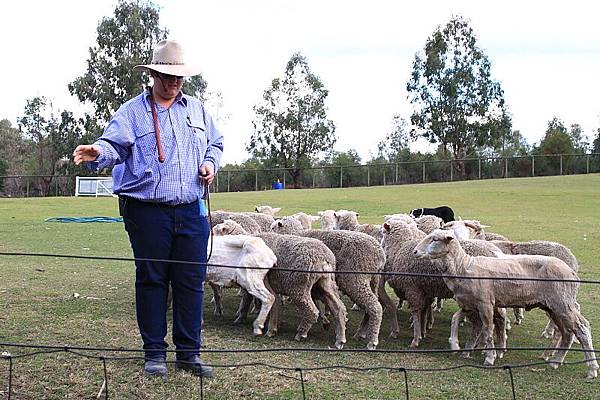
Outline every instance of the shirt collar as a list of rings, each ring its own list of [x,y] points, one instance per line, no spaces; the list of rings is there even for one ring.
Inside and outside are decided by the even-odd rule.
[[[143,101],[148,112],[151,112],[151,107],[149,101],[148,103],[148,98],[151,93],[151,87],[146,87],[142,93]],[[186,97],[181,90],[178,94],[174,103],[180,103],[185,107],[187,107],[188,103],[188,101]]]

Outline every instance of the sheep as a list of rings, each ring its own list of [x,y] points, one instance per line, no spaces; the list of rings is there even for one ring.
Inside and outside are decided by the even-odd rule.
[[[509,241],[509,239],[502,235],[497,233],[488,232],[484,232],[484,236],[485,240],[489,241],[498,240],[505,241]]]
[[[211,212],[210,217],[211,228],[223,222],[227,219],[230,219],[240,224],[243,228],[247,234],[252,235],[261,232],[261,226],[256,222],[250,216],[241,213],[218,210]]]
[[[537,240],[526,242],[516,242],[493,240],[492,243],[501,249],[504,254],[519,254],[540,255],[557,257],[566,263],[573,271],[578,272],[578,263],[576,258],[573,254],[570,249],[560,243],[541,240]],[[542,337],[549,338],[553,338],[555,331],[555,327],[550,318],[542,333]]]
[[[275,218],[275,214],[277,214],[281,209],[282,208],[272,207],[268,205],[264,205],[260,206],[256,206],[255,208],[255,212],[265,214]]]
[[[252,219],[260,226],[261,232],[268,232],[271,224],[274,220],[274,217],[270,215],[264,213],[252,212],[242,212],[239,214],[245,215],[251,218]]]
[[[420,217],[424,215],[434,215],[443,219],[444,223],[449,222],[454,220],[454,211],[450,207],[446,206],[439,206],[441,207],[429,208],[422,208],[412,209],[409,214],[415,218]]]
[[[425,215],[415,219],[416,224],[419,229],[427,234],[431,232],[436,229],[439,229],[442,225],[444,223],[442,219],[434,215]]]
[[[359,224],[357,219],[358,213],[353,211],[343,210],[338,210],[334,215],[336,220],[335,225],[335,229],[340,230],[347,230],[361,232],[373,237],[379,242],[381,242],[382,236],[381,229],[381,225],[365,224]]]
[[[337,272],[367,271],[373,274],[359,274],[337,273],[335,278],[339,288],[346,295],[366,313],[354,338],[367,340],[367,349],[374,350],[378,344],[379,333],[383,312],[382,307],[377,298],[377,288],[380,277],[377,273],[382,272],[385,262],[385,253],[377,241],[368,235],[358,232],[338,230],[334,231],[316,230],[302,230],[298,222],[291,218],[283,218],[272,225],[273,232],[286,233],[317,239],[325,244],[335,255]]]
[[[255,237],[243,235],[236,236],[213,236],[212,241],[212,251],[210,263],[207,267],[206,281],[219,288],[230,287],[241,287],[261,301],[260,311],[253,324],[253,335],[261,335],[268,315],[274,302],[275,297],[265,285],[264,278],[277,261],[275,254],[261,239]],[[220,265],[237,266],[241,268],[227,268]],[[216,299],[219,293],[218,289],[215,293],[215,302],[221,302]],[[262,269],[252,269],[256,267]]]
[[[414,254],[419,258],[444,259],[448,266],[446,274],[464,277],[519,278],[551,279],[547,281],[480,279],[473,280],[449,277],[442,278],[454,293],[454,297],[461,308],[479,312],[483,325],[481,342],[487,347],[493,347],[493,307],[524,307],[528,309],[539,307],[547,311],[560,331],[560,342],[550,363],[555,369],[562,363],[575,335],[583,346],[588,379],[597,378],[599,367],[594,355],[590,324],[579,311],[576,295],[579,286],[577,274],[563,261],[555,257],[532,255],[514,255],[509,258],[479,257],[469,256],[452,233],[444,230],[436,230],[425,238],[415,247]],[[486,363],[494,363],[495,351],[487,350]]]
[[[319,217],[306,214],[302,212],[298,212],[290,216],[297,219],[301,224],[303,229],[311,229],[312,227],[312,223],[318,221]]]
[[[311,296],[311,290],[318,297],[324,301],[335,319],[336,342],[334,347],[341,349],[346,342],[345,331],[345,325],[347,312],[345,306],[339,297],[337,288],[333,274],[336,260],[331,250],[321,242],[316,239],[272,233],[262,233],[256,236],[260,238],[272,249],[277,258],[277,265],[269,271],[267,278],[271,288],[278,294],[288,296],[289,300],[296,306],[300,314],[300,320],[295,340],[300,341],[306,339],[308,332],[313,324],[318,320],[319,312]],[[267,336],[274,336],[278,329],[278,303],[276,302],[271,312]],[[310,273],[303,273],[291,271],[279,271],[285,269],[308,271]]]
[[[385,291],[385,281],[389,284],[401,301],[405,299],[408,301],[413,321],[413,338],[410,347],[418,347],[420,340],[424,337],[427,325],[432,325],[432,319],[428,323],[428,318],[432,318],[430,310],[433,299],[453,298],[453,294],[441,278],[433,277],[429,278],[397,275],[384,275],[379,284],[379,297],[385,309],[391,311],[391,337],[398,338],[399,328],[395,305]],[[413,248],[426,234],[416,228],[415,224],[405,224],[400,221],[392,220],[383,224],[383,247],[385,251],[387,260],[384,271],[394,273],[402,272],[407,273],[413,273],[444,274],[446,265],[440,262],[433,262],[426,260],[417,260],[413,255]],[[484,252],[493,256],[492,245],[481,241],[473,241],[466,244],[472,252]]]
[[[416,223],[415,219],[411,216],[407,214],[397,213],[398,214],[384,215],[384,222],[388,222],[393,220],[396,221],[400,221],[405,223],[406,224],[416,224]]]
[[[453,231],[457,239],[462,240],[475,239],[479,239],[486,240],[485,235],[484,228],[489,227],[486,225],[482,225],[480,221],[474,220],[462,220],[458,221],[453,221],[446,223],[442,225],[441,229]],[[431,231],[426,233],[431,233]]]
[[[335,228],[335,211],[333,210],[326,210],[322,211],[319,211],[318,214],[320,218],[319,220],[321,225],[321,229],[326,230],[334,230]]]

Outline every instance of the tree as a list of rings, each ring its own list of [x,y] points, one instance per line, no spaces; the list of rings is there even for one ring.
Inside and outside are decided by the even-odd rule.
[[[392,127],[392,131],[386,135],[385,139],[378,143],[378,158],[382,158],[390,162],[403,161],[406,157],[409,153],[410,155],[409,144],[412,137],[408,127],[407,121],[399,115],[393,116]]]
[[[345,152],[330,151],[324,161],[324,166],[325,164],[324,174],[329,186],[334,187],[338,187],[340,182],[340,173],[342,173],[342,183],[344,187],[360,186],[363,184],[364,170],[360,167],[361,163],[361,159],[356,150],[351,149]]]
[[[586,139],[587,139],[584,134],[581,126],[575,123],[571,125],[570,130],[568,133],[569,136],[573,145],[574,151],[577,153],[584,154],[588,152],[590,145]]]
[[[551,121],[548,122],[548,126],[544,137],[541,141],[537,150],[538,154],[567,154],[574,153],[574,148],[572,140],[563,122],[555,116]]]
[[[26,156],[27,163],[31,163],[31,173],[44,176],[39,180],[39,189],[42,195],[47,195],[54,176],[60,173],[65,173],[71,153],[82,136],[82,122],[76,120],[71,112],[66,111],[60,112],[60,118],[56,117],[50,101],[44,97],[36,97],[27,100],[23,116],[18,118],[19,128],[25,139],[29,141]]]
[[[96,121],[98,125],[103,125],[124,102],[139,94],[143,87],[149,84],[148,76],[132,70],[135,65],[146,64],[152,59],[153,46],[167,37],[168,30],[159,28],[159,8],[151,2],[119,0],[115,8],[113,17],[102,19],[97,28],[97,44],[89,49],[88,67],[86,73],[69,84],[68,87],[71,94],[76,95],[81,102],[91,102],[94,108],[94,118],[88,118],[88,122]],[[202,98],[207,85],[201,75],[186,79],[183,92]]]
[[[600,128],[598,128],[596,132],[596,137],[593,141],[592,148],[593,146],[593,150],[591,150],[595,153],[600,153]]]
[[[288,62],[283,78],[275,78],[263,95],[263,102],[254,107],[255,117],[253,122],[254,130],[246,149],[259,159],[276,159],[279,167],[290,168],[293,184],[297,187],[301,179],[302,169],[310,166],[312,161],[321,153],[332,147],[336,141],[334,123],[327,119],[325,101],[328,95],[328,91],[318,77],[310,71],[306,58],[296,52]]]
[[[449,149],[455,159],[464,158],[477,148],[488,147],[498,148],[501,143],[501,135],[510,132],[510,120],[506,111],[500,83],[491,79],[490,69],[491,63],[483,51],[476,46],[476,38],[467,20],[459,16],[452,18],[444,28],[438,27],[427,40],[423,54],[416,53],[413,65],[412,75],[407,84],[410,101],[414,108],[411,118],[412,124],[418,128],[413,134],[424,137],[431,143],[440,143],[446,153]],[[456,163],[459,168],[465,169]]]

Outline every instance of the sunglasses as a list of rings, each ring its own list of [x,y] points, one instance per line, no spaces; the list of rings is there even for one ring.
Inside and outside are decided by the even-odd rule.
[[[179,76],[161,73],[160,72],[156,72],[158,76],[160,79],[169,80],[183,80],[184,77],[183,76]]]

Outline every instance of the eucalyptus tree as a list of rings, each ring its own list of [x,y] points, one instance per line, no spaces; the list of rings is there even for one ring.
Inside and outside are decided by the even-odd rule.
[[[277,161],[279,167],[288,168],[295,187],[300,185],[302,169],[310,166],[317,157],[330,149],[336,141],[334,122],[327,118],[326,99],[329,93],[318,76],[312,72],[305,57],[298,53],[294,53],[288,62],[283,76],[273,79],[269,88],[264,92],[262,102],[254,107],[255,117],[253,121],[254,130],[246,149],[261,160],[269,159]]]
[[[500,83],[491,78],[491,63],[483,51],[478,47],[475,35],[467,20],[459,16],[455,16],[443,27],[438,27],[426,41],[424,51],[415,55],[411,76],[406,85],[410,101],[414,108],[410,121],[417,128],[412,135],[424,137],[431,143],[438,143],[445,152],[450,152],[455,159],[463,158],[478,149],[485,147],[501,148],[502,138],[510,132],[511,124],[507,113]],[[454,164],[460,169],[465,168],[459,163]]]

